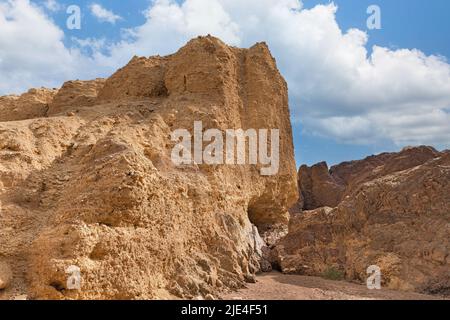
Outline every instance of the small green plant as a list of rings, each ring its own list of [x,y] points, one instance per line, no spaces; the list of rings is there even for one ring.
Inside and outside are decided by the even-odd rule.
[[[333,280],[337,281],[345,279],[344,278],[344,273],[334,267],[329,267],[323,272],[322,277],[329,280]]]

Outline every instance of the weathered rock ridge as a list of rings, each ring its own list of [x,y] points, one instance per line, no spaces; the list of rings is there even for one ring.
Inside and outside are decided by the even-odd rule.
[[[139,299],[204,297],[228,288],[238,288],[258,271],[262,244],[257,228],[263,233],[288,223],[287,209],[298,199],[296,176],[286,83],[280,74],[267,46],[262,42],[248,49],[230,47],[210,36],[194,39],[176,53],[167,57],[133,58],[129,64],[107,79],[67,82],[58,90],[37,89],[20,96],[0,97],[0,264],[9,266],[12,274],[8,288],[0,291],[0,299],[25,294],[32,299]],[[181,128],[192,131],[194,121],[202,121],[205,129],[280,129],[280,164],[278,175],[261,176],[258,165],[210,165],[198,164],[175,166],[170,157],[175,142],[171,140],[171,131]],[[71,289],[67,284],[71,265],[80,269],[81,290]]]
[[[386,288],[450,295],[450,153],[437,151],[430,147],[406,148],[398,153],[383,154],[358,161],[348,162],[332,167],[329,171],[324,163],[309,168],[301,167],[299,177],[299,184],[301,195],[300,206],[307,210],[295,214],[290,223],[288,235],[278,243],[274,252],[276,262],[284,272],[311,275],[329,275],[362,282],[367,280],[367,268],[372,265],[380,267],[382,275],[382,285]]]
[[[299,206],[305,210],[311,210],[326,206],[331,207],[335,207],[347,196],[351,195],[361,185],[371,180],[418,166],[423,164],[427,161],[437,157],[441,154],[432,147],[424,146],[419,147],[412,147],[404,148],[400,153],[385,153],[378,155],[368,157],[362,160],[346,162],[339,164],[328,169],[328,165],[324,162],[315,165],[311,167],[303,166],[299,169],[298,180],[300,195]]]

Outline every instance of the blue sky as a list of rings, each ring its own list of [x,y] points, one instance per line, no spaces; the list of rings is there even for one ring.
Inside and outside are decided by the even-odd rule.
[[[366,22],[368,15],[362,14],[366,12],[367,7],[372,4],[378,4],[382,10],[382,30],[368,30],[369,35],[368,50],[374,45],[378,45],[395,48],[417,48],[427,54],[438,54],[450,59],[450,1],[443,0],[337,0],[335,2],[339,7],[337,14],[337,20],[343,29],[356,28],[366,30]],[[344,161],[362,158],[369,155],[387,151],[395,151],[400,147],[387,141],[376,144],[357,145],[353,144],[338,144],[332,139],[325,139],[303,134],[301,128],[295,127],[294,132],[296,138],[297,162],[311,164],[325,160],[330,164],[335,164]],[[314,1],[304,1],[305,6],[313,6],[320,3],[327,3],[328,1]],[[448,149],[448,145],[443,147]]]
[[[115,68],[127,62],[134,53],[141,55],[166,54],[174,51],[188,39],[198,34],[211,33],[234,45],[246,47],[257,41],[267,41],[289,85],[297,163],[312,164],[324,160],[331,164],[364,157],[375,153],[398,150],[407,145],[425,143],[441,149],[450,147],[450,67],[446,59],[450,59],[450,0],[335,0],[336,10],[329,1],[305,0],[301,9],[295,0],[241,0],[207,0],[160,1],[156,4],[147,0],[103,0],[85,1],[11,0],[20,2],[22,13],[14,13],[13,6],[3,8],[4,24],[17,22],[13,28],[0,29],[0,69],[14,85],[0,89],[1,94],[41,85],[59,85],[65,80],[109,75]],[[36,61],[21,62],[12,42],[31,20],[42,27],[28,30],[22,37],[41,40],[34,46]],[[68,30],[66,8],[74,3],[82,9],[81,30]],[[382,29],[368,30],[366,24],[368,6],[374,4],[380,6]],[[97,4],[117,17],[110,20],[94,15],[92,4]],[[45,55],[54,63],[63,65],[49,72]],[[172,18],[175,11],[183,22],[175,27]],[[254,15],[255,25],[251,25],[249,15]],[[23,44],[18,44],[17,52],[23,52]],[[373,45],[383,49],[373,52]],[[133,30],[134,38],[129,36],[129,30]],[[356,33],[347,31],[356,27]]]

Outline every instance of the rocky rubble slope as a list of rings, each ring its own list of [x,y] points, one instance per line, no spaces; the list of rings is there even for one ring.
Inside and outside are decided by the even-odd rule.
[[[322,163],[311,168],[301,167],[299,177],[299,184],[302,196],[300,207],[311,210],[296,213],[290,222],[288,235],[277,244],[274,254],[276,262],[284,272],[328,276],[366,283],[368,266],[375,265],[381,269],[382,286],[386,288],[450,295],[450,152],[438,152],[430,147],[405,148],[402,152],[370,157],[364,160],[346,163],[333,167],[328,172],[326,164]]]
[[[26,295],[28,299],[137,299],[210,297],[224,289],[241,287],[245,281],[252,281],[254,273],[260,269],[261,239],[258,233],[270,235],[270,230],[285,227],[288,217],[287,210],[298,197],[286,84],[265,44],[259,43],[249,49],[230,48],[217,39],[209,36],[192,40],[175,54],[165,57],[136,57],[126,66],[107,79],[68,82],[58,90],[37,89],[23,95],[0,98],[0,281],[7,279],[6,289],[0,290],[0,299]],[[261,176],[260,165],[214,165],[196,164],[177,166],[171,161],[171,151],[176,142],[172,141],[171,134],[175,129],[186,129],[193,133],[193,121],[203,121],[203,128],[232,129],[280,129],[280,167],[277,175]],[[80,272],[81,290],[70,288],[67,281],[78,267]]]

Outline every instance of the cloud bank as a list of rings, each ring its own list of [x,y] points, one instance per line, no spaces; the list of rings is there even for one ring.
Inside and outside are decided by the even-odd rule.
[[[0,5],[0,94],[31,86],[55,84],[67,79],[101,76],[123,65],[135,54],[142,55],[165,54],[173,52],[191,38],[199,35],[212,34],[232,45],[249,46],[258,41],[267,41],[289,86],[291,106],[294,119],[307,133],[332,138],[342,142],[368,144],[387,141],[400,145],[417,144],[431,144],[442,147],[450,147],[450,65],[443,57],[426,55],[419,50],[399,49],[393,50],[375,45],[369,53],[366,47],[368,39],[367,33],[359,29],[342,30],[336,20],[337,7],[333,4],[321,5],[306,10],[298,0],[186,0],[180,4],[171,0],[155,0],[145,12],[146,23],[124,33],[123,41],[99,49],[97,41],[78,41],[77,44],[97,43],[90,55],[81,54],[79,48],[65,48],[62,41],[64,34],[38,7],[32,5],[26,0],[19,0]]]

